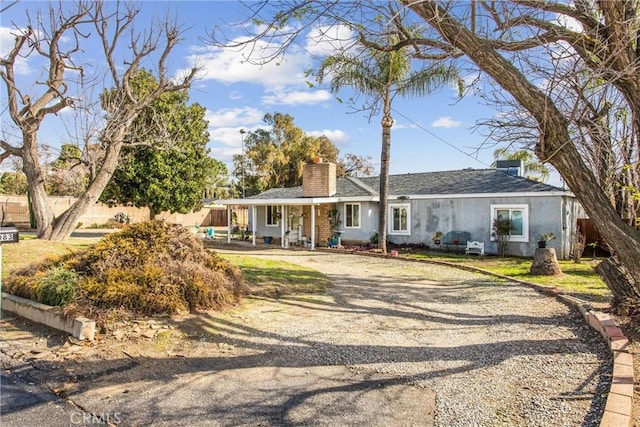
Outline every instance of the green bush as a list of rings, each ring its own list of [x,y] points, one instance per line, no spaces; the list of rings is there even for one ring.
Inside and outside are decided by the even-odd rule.
[[[63,306],[69,304],[74,298],[78,290],[78,281],[79,277],[75,272],[67,270],[58,266],[48,274],[38,277],[36,281],[35,295],[38,301],[48,305],[57,306]]]

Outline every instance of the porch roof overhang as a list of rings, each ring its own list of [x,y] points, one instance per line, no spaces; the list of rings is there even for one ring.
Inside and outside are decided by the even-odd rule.
[[[255,206],[278,205],[298,206],[327,204],[345,202],[379,201],[378,197],[371,196],[369,197],[324,197],[302,198],[296,198],[286,199],[282,198],[266,199],[237,199],[217,200],[216,203],[223,205],[236,205]]]

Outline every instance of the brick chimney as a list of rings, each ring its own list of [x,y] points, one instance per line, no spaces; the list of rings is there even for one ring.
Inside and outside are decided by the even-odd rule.
[[[336,194],[336,164],[329,162],[324,163],[320,160],[311,164],[305,164],[303,170],[303,197],[328,197]]]

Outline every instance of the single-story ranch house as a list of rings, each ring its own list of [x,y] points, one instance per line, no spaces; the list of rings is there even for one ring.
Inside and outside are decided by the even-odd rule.
[[[388,219],[388,241],[397,244],[422,244],[447,250],[464,250],[468,240],[484,243],[485,253],[497,253],[497,246],[492,231],[492,224],[497,217],[511,219],[513,226],[507,249],[508,255],[533,256],[540,235],[553,233],[556,238],[548,243],[562,259],[570,257],[573,236],[577,218],[583,216],[581,206],[570,191],[521,177],[522,165],[517,161],[501,161],[495,169],[468,169],[452,171],[403,174],[389,176]],[[375,234],[378,226],[379,192],[379,177],[352,177],[336,178],[336,164],[321,161],[304,166],[302,186],[291,188],[274,188],[249,198],[218,201],[232,210],[236,205],[250,208],[248,229],[254,245],[258,237],[286,247],[290,244],[303,244],[313,250],[317,246],[335,245],[338,235],[343,244],[367,241]],[[434,245],[433,236],[438,232],[442,233],[440,244]]]

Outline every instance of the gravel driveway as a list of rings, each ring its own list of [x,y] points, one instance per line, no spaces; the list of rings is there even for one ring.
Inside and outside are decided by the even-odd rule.
[[[435,426],[501,425],[554,426],[598,425],[604,407],[610,372],[610,355],[601,337],[585,325],[579,313],[553,298],[521,285],[466,271],[429,264],[342,254],[299,252],[270,250],[249,254],[277,259],[313,268],[327,275],[334,283],[326,298],[291,298],[263,304],[256,310],[249,310],[242,315],[243,325],[251,325],[257,333],[255,337],[241,339],[271,345],[286,342],[322,365],[346,365],[352,372],[381,374],[394,381],[433,391],[436,399]]]
[[[154,320],[193,334],[185,340],[144,339],[143,322],[134,325],[142,335],[138,342],[107,337],[108,345],[96,343],[78,350],[74,345],[38,351],[26,368],[14,355],[16,344],[28,342],[21,338],[3,343],[0,353],[29,382],[45,384],[76,407],[122,425],[219,426],[255,425],[266,426],[296,425],[367,426],[574,426],[599,424],[610,380],[610,355],[601,337],[585,325],[579,313],[548,296],[521,285],[457,269],[423,263],[333,253],[279,250],[247,251],[219,247],[219,251],[282,260],[316,269],[334,281],[325,295],[293,295],[278,299],[252,298],[238,308],[221,313],[215,312],[169,320]],[[171,327],[154,323],[146,326],[156,331]]]

